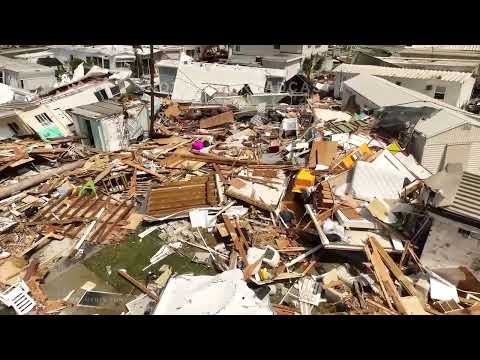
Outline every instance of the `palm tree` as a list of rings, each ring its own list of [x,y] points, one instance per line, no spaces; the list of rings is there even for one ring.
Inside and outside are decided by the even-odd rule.
[[[140,49],[143,47],[140,45],[132,45],[136,61],[135,62],[135,69],[132,69],[133,74],[135,72],[136,72],[139,79],[140,78],[143,76],[143,67],[142,60],[139,55],[138,53],[138,49]]]
[[[322,66],[325,59],[324,57],[317,54],[315,54],[310,57],[304,59],[304,61],[302,65],[302,70],[305,75],[308,79],[311,79],[312,75],[320,70]]]
[[[307,78],[310,79],[311,74],[313,65],[312,67],[313,62],[311,57],[308,57],[304,59],[302,66],[302,71]]]

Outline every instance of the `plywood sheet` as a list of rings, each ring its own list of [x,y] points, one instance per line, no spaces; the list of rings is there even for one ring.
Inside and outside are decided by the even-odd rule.
[[[200,128],[204,129],[206,128],[210,128],[234,122],[234,117],[233,112],[230,111],[204,119],[200,120]]]
[[[312,143],[312,148],[310,154],[308,166],[311,168],[315,168],[317,164],[323,165],[329,167],[333,161],[336,157],[338,143],[330,141],[317,140]]]

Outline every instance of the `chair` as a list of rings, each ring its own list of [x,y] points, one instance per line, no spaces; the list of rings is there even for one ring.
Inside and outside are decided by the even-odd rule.
[[[32,310],[36,306],[36,302],[27,294],[31,291],[30,290],[23,280],[15,285],[8,288],[2,293],[0,293],[0,299],[6,306],[13,307],[18,315],[22,315],[26,314]]]

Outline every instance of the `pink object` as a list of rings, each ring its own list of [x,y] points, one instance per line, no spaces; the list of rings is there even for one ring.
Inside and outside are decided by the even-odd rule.
[[[192,142],[192,148],[195,150],[200,150],[204,148],[204,144],[203,141],[199,140]]]

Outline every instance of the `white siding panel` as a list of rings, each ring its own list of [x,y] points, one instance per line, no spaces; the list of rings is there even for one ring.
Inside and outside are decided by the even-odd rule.
[[[441,164],[444,154],[446,146],[442,144],[438,145],[428,145],[424,147],[423,157],[422,158],[421,165],[433,174],[437,173]]]
[[[476,174],[480,174],[480,142],[475,142],[471,144],[470,148],[470,152],[468,160],[468,164],[464,170],[468,172]]]
[[[460,126],[433,137],[427,140],[427,145],[440,144],[457,144],[475,142],[480,141],[480,126],[476,126],[470,125],[470,129],[469,129],[463,125]]]
[[[470,153],[470,144],[456,144],[454,145],[448,145],[445,158],[445,166],[450,163],[461,163],[464,165],[464,169],[467,166]]]

